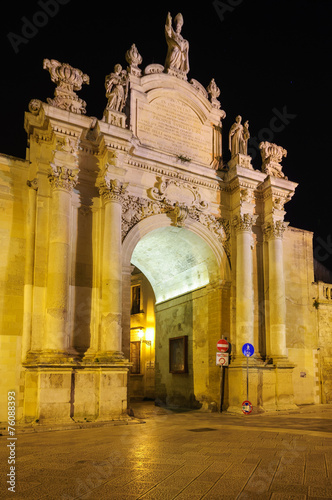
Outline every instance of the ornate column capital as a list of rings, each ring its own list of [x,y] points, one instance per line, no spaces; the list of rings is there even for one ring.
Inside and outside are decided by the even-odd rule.
[[[281,220],[278,220],[274,221],[268,222],[262,226],[263,232],[266,240],[269,240],[273,238],[277,238],[282,239],[283,235],[289,224],[289,222],[286,222]]]
[[[124,198],[124,194],[126,190],[129,183],[124,183],[116,179],[108,179],[104,178],[99,185],[99,192],[105,203],[110,202],[110,201],[122,204]]]
[[[232,221],[232,225],[234,228],[236,232],[252,232],[252,228],[256,221],[258,216],[248,213],[244,213],[246,214],[240,214],[233,217]]]
[[[69,192],[76,186],[78,179],[78,169],[74,169],[61,165],[61,166],[51,163],[50,168],[51,166],[51,172],[48,177],[51,185],[53,189],[63,189]]]

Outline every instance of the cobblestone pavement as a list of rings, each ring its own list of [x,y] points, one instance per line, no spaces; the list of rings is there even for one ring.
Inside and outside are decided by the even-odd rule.
[[[34,432],[18,433],[16,443],[16,490],[14,494],[7,490],[8,458],[7,435],[0,437],[1,483],[0,498],[64,500],[74,499],[111,500],[123,500],[140,499],[144,500],[227,499],[332,499],[332,405],[301,407],[298,411],[273,414],[238,416],[214,413],[188,412],[174,412],[154,406],[153,402],[142,404],[132,404],[135,419],[105,426],[49,432]]]

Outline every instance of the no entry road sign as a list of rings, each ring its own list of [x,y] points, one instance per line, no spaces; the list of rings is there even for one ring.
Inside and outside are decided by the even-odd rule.
[[[248,402],[247,400],[242,403],[242,410],[244,414],[250,414],[252,411],[252,405],[249,400]]]
[[[228,341],[224,339],[220,339],[217,343],[217,348],[220,352],[225,353],[229,349],[229,345]]]

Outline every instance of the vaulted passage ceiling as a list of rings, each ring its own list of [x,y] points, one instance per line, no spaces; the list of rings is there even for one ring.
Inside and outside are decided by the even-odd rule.
[[[131,263],[141,270],[151,283],[154,291],[157,303],[161,302],[204,286],[209,283],[209,268],[216,265],[215,257],[211,249],[203,239],[187,229],[175,227],[162,227],[151,232],[142,238],[137,245],[132,255]]]

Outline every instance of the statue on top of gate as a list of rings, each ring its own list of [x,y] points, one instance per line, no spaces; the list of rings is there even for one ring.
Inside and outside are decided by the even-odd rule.
[[[189,71],[189,42],[182,37],[181,31],[184,21],[181,13],[177,14],[174,19],[175,31],[172,26],[172,18],[170,13],[168,13],[165,26],[165,33],[168,50],[165,63],[165,72],[186,80],[188,76],[186,76]]]

